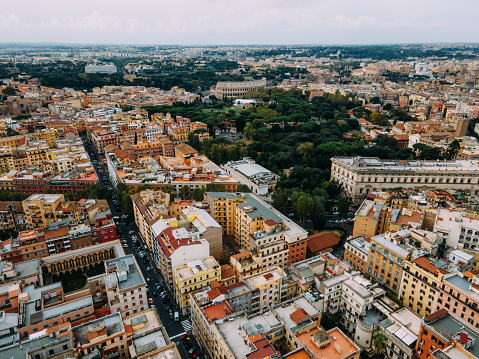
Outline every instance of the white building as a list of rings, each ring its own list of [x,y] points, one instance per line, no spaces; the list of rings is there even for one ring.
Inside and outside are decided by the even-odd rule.
[[[428,189],[448,189],[453,188],[459,191],[468,191],[476,196],[479,192],[479,162],[475,160],[433,161],[426,161],[422,160],[410,161],[382,160],[376,157],[332,157],[331,180],[340,184],[346,194],[352,198],[353,205],[359,205],[367,193],[399,187],[420,191]]]
[[[236,179],[242,184],[248,186],[253,193],[264,196],[274,189],[279,176],[259,165],[255,163],[255,161],[247,157],[246,157],[238,161],[230,161],[221,167],[229,175]]]
[[[122,318],[134,314],[138,313],[148,308],[146,289],[146,282],[134,256],[131,254],[129,255],[105,261],[107,273],[103,275],[107,297],[112,313],[120,311]]]
[[[85,73],[99,73],[112,74],[117,72],[117,69],[115,65],[109,64],[90,64],[85,66]]]

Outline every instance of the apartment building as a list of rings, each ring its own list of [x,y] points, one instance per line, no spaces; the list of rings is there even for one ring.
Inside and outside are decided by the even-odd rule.
[[[436,261],[422,256],[411,261],[409,260],[405,261],[403,274],[399,292],[399,299],[408,307],[422,316],[428,315],[435,311],[436,305],[439,298],[443,279],[449,272],[446,268],[446,262],[438,260]]]
[[[439,208],[437,212],[436,219],[434,225],[434,232],[437,233],[437,240],[440,245],[440,247],[449,250],[457,248],[473,256],[475,269],[479,269],[479,219],[474,214],[465,212],[460,210],[452,210],[444,208]]]
[[[104,275],[104,279],[99,279],[100,283],[103,280],[105,284],[107,298],[112,313],[119,312],[122,318],[142,311],[147,309],[148,303],[146,291],[147,287],[146,282],[133,254],[105,261],[106,274]]]
[[[151,226],[160,219],[168,217],[168,211],[170,199],[170,195],[161,191],[148,190],[146,191],[142,191],[131,196],[133,204],[135,222],[139,229],[140,234],[145,241],[149,248],[152,248],[152,239]]]
[[[402,308],[388,315],[388,319],[379,323],[379,330],[386,336],[387,340],[386,348],[383,352],[390,358],[396,358],[411,359],[415,357],[417,340],[420,333],[421,322],[422,322],[421,318],[406,308]]]
[[[205,192],[205,199],[208,203],[213,218],[217,219],[227,234],[234,233],[236,242],[242,248],[261,258],[263,268],[279,265],[282,266],[301,261],[306,258],[307,246],[307,232],[257,196],[253,194],[214,192]]]
[[[423,318],[419,335],[416,346],[417,359],[424,359],[433,357],[438,358],[479,358],[479,346],[475,345],[479,337],[479,332],[474,327],[452,315],[445,309],[441,309]]]
[[[368,274],[393,291],[393,292],[398,293],[399,291],[403,268],[406,260],[410,259],[413,248],[410,246],[403,243],[397,244],[383,236],[379,235],[371,238],[371,242],[368,265]]]
[[[177,219],[172,219],[168,220],[158,220],[152,227],[152,250],[155,264],[162,274],[167,285],[173,290],[174,288],[174,270],[196,260],[201,260],[210,256],[209,244],[207,240],[200,237],[199,231],[188,230],[184,227],[180,227]]]
[[[242,184],[247,186],[254,193],[258,195],[265,196],[274,190],[276,183],[279,178],[279,176],[259,165],[255,163],[255,161],[248,157],[246,157],[238,161],[230,161],[221,167],[229,175],[230,175],[236,179]]]
[[[390,313],[386,305],[378,300],[378,299],[385,295],[385,291],[377,285],[373,284],[360,275],[354,275],[347,279],[341,282],[341,297],[340,302],[341,322],[354,339],[354,340],[361,348],[371,348],[372,342],[372,335],[377,329],[380,322],[386,318],[385,313]]]
[[[201,260],[189,262],[185,265],[175,269],[174,278],[174,292],[176,297],[176,301],[179,306],[183,316],[190,315],[189,293],[198,289],[209,286],[212,281],[221,281],[221,269],[217,261],[211,256]]]
[[[362,273],[366,273],[368,268],[368,261],[370,249],[370,238],[369,240],[362,237],[358,237],[347,241],[344,246],[344,261],[354,270],[360,271]]]
[[[441,285],[436,305],[432,307],[436,310],[444,309],[448,310],[450,314],[465,322],[467,321],[470,325],[479,328],[479,289],[478,284],[479,278],[474,270],[470,272],[462,273],[458,272],[444,275]]]
[[[351,277],[344,273],[339,275],[328,278],[320,281],[318,287],[319,292],[324,296],[324,309],[327,314],[331,315],[337,313],[341,308],[341,298],[342,288],[341,283],[349,279]]]
[[[370,192],[384,190],[397,187],[420,190],[431,188],[447,189],[453,186],[456,190],[469,191],[473,194],[479,194],[479,168],[476,161],[470,160],[438,161],[406,161],[384,160],[373,157],[332,157],[331,180],[340,184],[346,194],[352,199],[353,205],[359,205],[365,196]]]
[[[9,230],[13,230],[18,232],[28,229],[27,225],[28,226],[24,210],[21,202],[0,201],[0,230],[6,231]]]
[[[32,230],[39,227],[45,227],[48,223],[57,222],[58,220],[56,210],[60,203],[64,201],[65,199],[63,194],[36,194],[30,196],[22,202],[23,207],[26,217],[29,229]]]
[[[284,301],[287,297],[287,286],[288,282],[286,273],[279,267],[263,272],[246,279],[244,279],[244,283],[249,287],[252,292],[252,302],[250,311],[253,313],[257,313],[263,311]]]
[[[398,209],[394,209],[376,201],[365,200],[356,213],[355,218],[354,229],[353,231],[355,236],[372,237],[390,231],[398,230],[402,228],[421,228],[426,213],[408,210],[407,208]]]
[[[88,357],[121,358],[128,358],[129,354],[127,340],[127,333],[120,314],[118,313],[112,313],[112,314],[99,319],[94,320],[72,328],[72,340],[75,346],[75,357],[81,358]]]

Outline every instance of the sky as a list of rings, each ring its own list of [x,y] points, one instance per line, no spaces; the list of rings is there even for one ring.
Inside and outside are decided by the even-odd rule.
[[[16,0],[12,1],[2,0],[0,4],[0,42],[44,42],[154,45],[182,44],[186,45],[197,44],[239,45],[258,44],[371,44],[406,43],[479,42],[478,0],[277,0],[128,0]]]

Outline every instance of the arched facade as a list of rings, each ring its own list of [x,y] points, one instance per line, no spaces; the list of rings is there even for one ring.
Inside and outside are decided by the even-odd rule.
[[[92,266],[109,259],[113,259],[116,258],[116,253],[113,247],[109,247],[105,248],[100,248],[93,252],[80,252],[77,256],[65,258],[60,257],[55,260],[50,260],[46,257],[42,262],[42,272],[45,274],[57,274],[79,270],[85,270]]]

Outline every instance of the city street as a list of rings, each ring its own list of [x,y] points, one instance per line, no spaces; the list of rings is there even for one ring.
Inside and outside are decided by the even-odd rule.
[[[156,283],[160,283],[164,291],[169,291],[161,274],[154,264],[152,253],[147,248],[139,233],[133,218],[128,218],[128,221],[121,220],[117,223],[117,230],[118,238],[126,241],[127,246],[123,246],[125,254],[133,254],[137,261],[139,267],[148,283],[148,298],[152,299],[163,324],[172,342],[176,343],[183,359],[191,358],[188,352],[181,340],[182,335],[188,334],[194,347],[199,348],[191,333],[191,323],[189,319],[181,316],[178,322],[174,321],[173,317],[168,313],[171,306],[173,314],[178,309],[171,293],[168,293],[168,301],[164,304],[159,296],[160,292],[156,290]],[[105,186],[114,187],[108,182],[109,178],[99,156],[86,135],[81,135],[86,150],[91,160],[99,162],[94,165],[101,186]],[[126,215],[121,206],[116,206],[114,202],[115,198],[114,190],[112,190],[109,204],[113,217],[117,216],[121,218]],[[129,232],[133,230],[139,238],[141,243],[139,249],[135,246]],[[139,254],[140,248],[146,250],[149,257],[145,260],[140,258]],[[150,271],[145,270],[149,267],[153,267]],[[121,232],[121,236],[118,232],[118,228]],[[106,181],[101,177],[105,177]]]

